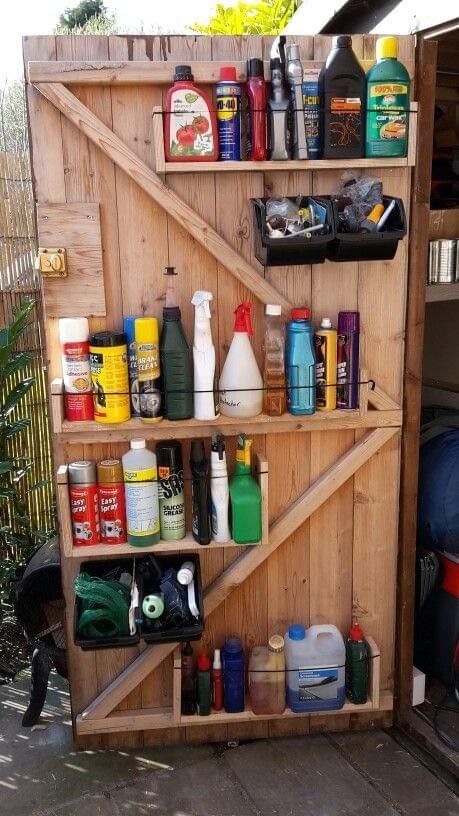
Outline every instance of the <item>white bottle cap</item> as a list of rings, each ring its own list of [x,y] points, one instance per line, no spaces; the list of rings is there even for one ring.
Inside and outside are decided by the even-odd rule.
[[[266,304],[265,309],[265,315],[270,316],[280,316],[282,313],[282,309],[281,305],[275,304]]]
[[[89,328],[88,319],[85,317],[80,317],[76,318],[63,318],[59,319],[59,337],[61,343],[78,342],[84,342],[88,340],[89,332]]]
[[[195,569],[194,563],[190,561],[187,561],[182,564],[180,568],[177,572],[177,581],[182,585],[186,586],[192,583]]]
[[[320,327],[326,329],[331,329],[332,327],[332,323],[330,318],[328,317],[323,317],[321,322]]]
[[[221,667],[221,656],[220,649],[215,649],[214,653],[213,668],[217,670],[222,668]]]
[[[134,450],[138,450],[146,448],[146,440],[141,438],[132,438],[130,442],[130,448]]]

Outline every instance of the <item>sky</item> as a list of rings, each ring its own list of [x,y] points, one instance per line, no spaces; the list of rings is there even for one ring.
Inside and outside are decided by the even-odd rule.
[[[27,34],[51,34],[62,12],[67,8],[76,6],[80,0],[13,0],[2,14],[2,23],[0,29],[0,85],[22,76],[21,37]],[[133,33],[143,30],[150,34],[155,28],[163,33],[185,33],[187,25],[200,21],[206,21],[214,10],[217,0],[160,0],[104,0],[109,13],[115,13],[119,30]],[[232,6],[236,0],[218,0],[225,6]]]

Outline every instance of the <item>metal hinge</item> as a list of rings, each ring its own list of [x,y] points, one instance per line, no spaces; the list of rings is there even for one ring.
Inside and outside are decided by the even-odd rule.
[[[67,261],[66,250],[62,248],[47,248],[39,247],[35,262],[35,269],[40,272],[43,277],[67,277]]]

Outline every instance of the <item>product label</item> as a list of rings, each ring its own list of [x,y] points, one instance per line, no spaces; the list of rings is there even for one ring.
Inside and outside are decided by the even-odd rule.
[[[139,391],[138,369],[137,360],[137,351],[135,340],[128,344],[128,371],[130,390],[131,412],[131,416],[140,416]]]
[[[316,406],[321,408],[326,407],[327,399],[327,393],[326,384],[327,386],[326,373],[327,347],[327,337],[323,335],[317,335],[314,337],[314,341],[316,360]]]
[[[130,415],[129,384],[127,362],[127,349],[126,345],[117,347],[98,349],[90,347],[90,362],[94,396],[94,411],[95,419],[102,422],[119,422],[128,420]]]
[[[124,469],[127,524],[127,534],[138,536],[146,536],[158,533],[160,529],[159,516],[159,499],[158,492],[157,471],[156,467],[140,470]]]
[[[123,484],[103,484],[98,487],[99,497],[100,539],[102,543],[109,544],[117,544],[126,541],[126,524],[125,493]]]
[[[225,160],[240,160],[241,156],[241,126],[240,103],[240,90],[239,86],[228,85],[217,89],[217,103],[216,101],[220,159]]]
[[[184,89],[173,91],[170,97],[171,110],[170,115],[170,141],[169,148],[172,156],[199,156],[212,154],[215,147],[211,124],[211,119],[207,105],[202,97],[192,89]]]
[[[96,485],[69,485],[69,492],[73,538],[73,546],[85,546],[97,544],[99,540],[98,490]]]
[[[305,128],[309,158],[315,159],[319,157],[320,147],[320,101],[318,84],[317,80],[303,82],[303,102],[304,108]]]
[[[395,83],[371,83],[369,90],[369,111],[367,119],[367,142],[380,143],[381,155],[388,151],[387,143],[395,140],[405,142],[407,138],[408,124],[409,91],[407,84]],[[374,143],[372,148],[374,151]]]
[[[71,393],[91,392],[91,372],[89,358],[89,346],[88,342],[70,342],[63,344],[62,348],[63,356],[62,360],[63,364],[63,376],[65,391]]]
[[[138,377],[140,382],[145,381],[159,377],[160,373],[160,361],[159,344],[151,342],[153,343],[141,343],[137,344],[137,365]]]
[[[94,419],[94,405],[92,392],[80,394],[70,393],[65,393],[64,398],[65,416],[68,421],[86,421]]]
[[[361,142],[362,124],[361,99],[357,97],[333,97],[330,102],[329,127],[329,146],[333,148],[348,148]]]
[[[309,669],[300,667],[298,671],[298,692],[300,701],[319,700],[332,700],[337,698],[338,694],[338,680],[340,672],[338,665],[333,667]]]
[[[338,334],[337,341],[337,408],[345,408],[349,407],[350,396],[349,373],[348,345],[346,335],[342,335]]]
[[[158,470],[160,480],[159,487],[159,501],[160,511],[161,533],[163,538],[167,537],[171,538],[175,535],[181,538],[185,532],[185,514],[184,491],[184,483],[183,470],[171,472],[170,468],[162,466]]]

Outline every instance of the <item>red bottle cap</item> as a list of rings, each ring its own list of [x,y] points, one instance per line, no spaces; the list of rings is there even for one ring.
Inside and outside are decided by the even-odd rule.
[[[246,333],[251,337],[253,333],[251,318],[251,314],[252,304],[249,302],[244,302],[239,305],[235,311],[236,319],[235,318],[234,332],[241,332]]]
[[[236,82],[237,80],[236,68],[233,66],[224,66],[220,68],[220,81],[232,81]]]
[[[349,634],[349,638],[353,641],[364,641],[364,636],[363,631],[359,623],[356,622],[352,624]]]
[[[295,308],[291,310],[291,317],[293,320],[300,319],[311,319],[311,310],[305,307],[303,308]]]
[[[211,665],[209,656],[205,653],[202,652],[198,654],[197,661],[198,671],[210,671]]]

